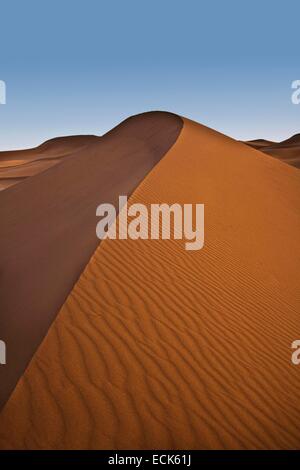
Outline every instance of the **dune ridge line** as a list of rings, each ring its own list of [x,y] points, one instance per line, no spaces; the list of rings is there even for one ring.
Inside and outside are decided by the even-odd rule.
[[[185,119],[183,128],[176,142],[131,195],[130,201],[150,204],[158,200],[166,203],[204,201],[206,209],[206,243],[203,250],[192,252],[182,251],[182,240],[104,240],[94,253],[4,409],[0,419],[0,448],[73,449],[293,449],[299,446],[299,371],[292,365],[290,345],[298,334],[300,301],[298,291],[300,252],[298,237],[300,226],[300,177],[297,170],[205,127]]]
[[[5,341],[8,359],[6,365],[0,368],[0,409],[5,403],[59,310],[99,243],[96,233],[96,207],[102,202],[116,203],[119,194],[129,195],[163,156],[176,140],[181,130],[183,123],[180,117],[165,112],[151,112],[131,117],[101,138],[91,138],[92,142],[77,150],[82,144],[82,139],[71,138],[74,153],[70,153],[70,139],[56,139],[41,146],[53,155],[67,150],[68,156],[55,165],[0,192],[0,215],[1,221],[0,244],[0,324],[1,340]]]

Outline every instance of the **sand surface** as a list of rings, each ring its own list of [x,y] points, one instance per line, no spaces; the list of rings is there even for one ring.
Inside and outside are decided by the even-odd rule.
[[[0,152],[0,190],[16,184],[29,177],[39,173],[55,165],[68,156],[72,156],[78,151],[88,147],[89,144],[99,142],[100,137],[90,135],[82,136],[74,136],[55,138],[50,140],[35,148],[31,149],[15,151],[8,151]]]
[[[274,157],[279,159],[284,162],[293,166],[300,168],[300,134],[298,134],[284,141],[280,142],[273,142],[262,139],[244,142],[254,148]]]
[[[175,141],[182,127],[182,119],[172,114],[155,112],[132,117],[101,138],[92,137],[55,139],[42,145],[43,152],[53,157],[65,153],[66,157],[50,168],[46,168],[47,160],[42,161],[43,169],[39,174],[29,176],[0,192],[0,325],[1,339],[7,343],[8,364],[0,368],[0,409],[6,401],[64,301],[99,243],[96,234],[96,207],[103,202],[115,204],[120,194],[130,195],[136,187]],[[12,179],[23,166],[16,165],[9,169]],[[86,139],[93,142],[81,147]],[[37,165],[37,161],[27,164],[27,169],[32,164]],[[72,146],[73,154],[69,153]]]
[[[299,337],[300,223],[300,176],[297,170],[205,127],[187,120],[176,143],[136,189],[130,202],[155,203],[205,203],[205,246],[201,251],[186,252],[181,240],[106,240],[98,247],[65,303],[2,413],[0,419],[0,448],[79,449],[177,448],[222,449],[298,448],[300,440],[300,391],[299,370],[291,362],[291,343]]]

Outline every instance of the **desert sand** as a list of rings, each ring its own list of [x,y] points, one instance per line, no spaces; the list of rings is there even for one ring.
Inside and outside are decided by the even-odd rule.
[[[72,136],[56,138],[50,140],[35,148],[25,150],[0,152],[0,190],[4,189],[20,182],[26,178],[37,174],[58,163],[64,158],[68,156],[72,156],[77,152],[92,143],[96,143],[101,138],[91,135],[81,136]]]
[[[300,437],[299,371],[291,362],[291,342],[299,336],[300,224],[300,175],[298,170],[245,145],[193,122],[184,119],[184,126],[176,142],[134,191],[130,202],[154,203],[205,203],[205,246],[201,251],[186,252],[182,240],[105,240],[99,245],[63,306],[0,416],[0,448],[5,449],[178,449],[290,449],[299,447]],[[53,297],[50,291],[47,302]]]
[[[53,320],[99,243],[96,234],[96,207],[103,202],[115,203],[119,194],[130,195],[136,187],[175,141],[182,127],[182,120],[175,115],[157,112],[130,118],[101,138],[87,137],[56,139],[42,145],[43,152],[49,156],[66,155],[51,168],[42,168],[40,173],[24,179],[0,192],[0,217],[1,221],[0,242],[0,325],[1,339],[7,343],[8,359],[6,366],[0,368],[0,410],[6,401]],[[15,166],[11,171],[17,172],[20,166]],[[32,152],[27,152],[28,159],[32,158]],[[49,160],[44,159],[42,165],[48,164]]]
[[[267,154],[277,158],[286,163],[296,167],[300,169],[300,134],[297,134],[292,137],[288,139],[281,142],[274,142],[262,139],[244,142],[254,148],[259,150]]]

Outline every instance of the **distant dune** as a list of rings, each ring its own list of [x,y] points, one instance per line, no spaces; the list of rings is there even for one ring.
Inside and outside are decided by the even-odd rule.
[[[299,337],[300,219],[300,175],[298,170],[198,124],[184,119],[184,125],[177,140],[147,176],[143,178],[131,197],[131,202],[152,203],[205,203],[205,246],[201,251],[186,252],[182,240],[105,240],[99,245],[63,306],[0,416],[0,448],[9,449],[291,449],[300,447],[299,369],[291,364],[291,343]],[[92,231],[93,217],[90,223],[82,219],[86,200],[93,211],[97,200],[86,198],[87,182],[91,183],[93,195],[100,173],[94,176],[94,168],[85,175],[80,159],[85,185],[79,188],[75,213],[68,212],[69,233],[64,228],[64,239],[71,243],[82,223]],[[58,250],[53,242],[51,251],[47,246],[40,247],[39,260],[45,256],[45,268]],[[64,286],[68,272],[62,271],[63,263],[56,257],[52,270]],[[167,129],[159,124],[150,140],[158,136],[149,146],[156,151]],[[74,188],[65,171],[52,194]],[[54,295],[47,277],[40,286],[48,308]],[[16,278],[11,280],[11,292],[29,269],[35,269],[28,259]],[[33,322],[44,313],[39,307],[34,316],[27,307],[23,323]],[[178,134],[178,120],[172,120],[172,137],[159,153],[164,153]],[[56,197],[56,213],[46,225],[49,232],[60,211],[60,193]],[[123,154],[127,167],[134,169],[140,157],[141,141],[134,162],[128,164],[129,152]],[[29,252],[34,253],[38,245],[36,233]],[[33,300],[38,292],[35,286],[27,295]],[[76,246],[78,251],[86,246],[83,238]],[[76,159],[60,165],[76,165]],[[12,202],[8,199],[3,206],[11,208]],[[20,203],[18,218],[25,212]],[[108,195],[99,193],[98,202]],[[63,289],[60,300],[71,287]],[[107,151],[112,152],[116,147],[108,145]],[[19,319],[22,315],[22,303],[19,307]],[[43,326],[43,332],[50,323],[50,319]],[[22,185],[7,190],[17,191]],[[59,171],[59,166],[47,172]]]
[[[296,135],[288,139],[278,143],[269,141],[262,139],[255,140],[244,142],[248,145],[267,154],[277,158],[290,165],[300,168],[300,134],[296,134]]]
[[[66,157],[72,155],[80,150],[87,147],[89,144],[98,142],[101,137],[91,136],[72,136],[56,138],[50,140],[35,148],[26,150],[0,152],[0,191],[29,177],[39,173],[56,164]]]
[[[9,360],[6,366],[0,368],[0,410],[7,399],[73,286],[99,243],[96,234],[96,207],[103,202],[117,203],[119,194],[130,195],[147,174],[175,141],[182,127],[182,120],[175,115],[157,112],[130,118],[101,138],[91,136],[54,139],[33,150],[23,152],[25,157],[19,158],[22,152],[13,152],[11,160],[6,155],[6,161],[15,164],[13,171],[23,170],[23,165],[16,165],[16,161],[35,159],[32,163],[40,173],[18,180],[14,186],[8,187],[0,192],[0,217],[1,223],[0,244],[0,339],[6,341]],[[49,157],[63,156],[49,169]]]

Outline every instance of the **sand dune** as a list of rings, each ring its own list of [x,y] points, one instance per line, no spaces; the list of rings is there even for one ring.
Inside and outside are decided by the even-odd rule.
[[[56,138],[50,140],[35,148],[25,150],[0,152],[0,190],[18,183],[27,178],[43,171],[55,165],[68,156],[72,156],[77,152],[87,147],[89,144],[99,142],[100,137],[85,135],[81,136],[72,136]]]
[[[6,342],[9,359],[6,366],[0,368],[0,409],[4,404],[51,324],[55,316],[99,243],[96,234],[96,207],[103,202],[115,203],[120,194],[130,194],[176,140],[182,126],[182,121],[179,117],[165,113],[150,113],[130,118],[102,138],[88,137],[88,146],[85,137],[58,139],[43,144],[36,153],[51,156],[56,160],[57,155],[69,155],[57,164],[47,169],[48,160],[38,161],[43,165],[42,172],[35,174],[38,160],[33,161],[34,170],[29,166],[33,163],[11,167],[6,170],[9,177],[17,182],[18,171],[24,172],[22,182],[0,192],[0,217],[1,221],[0,242],[0,325],[1,339]],[[32,152],[26,152],[28,161],[32,157]]]
[[[297,170],[205,127],[187,120],[175,144],[135,190],[130,202],[205,203],[205,247],[200,251],[186,252],[181,240],[106,240],[98,247],[65,303],[2,413],[0,419],[0,448],[74,449],[181,448],[222,449],[298,448],[300,440],[299,370],[291,364],[291,342],[299,336],[300,220],[300,176]]]
[[[290,165],[300,168],[300,134],[296,134],[296,135],[288,139],[281,142],[273,142],[262,139],[244,142],[248,145],[267,154],[275,157]]]

